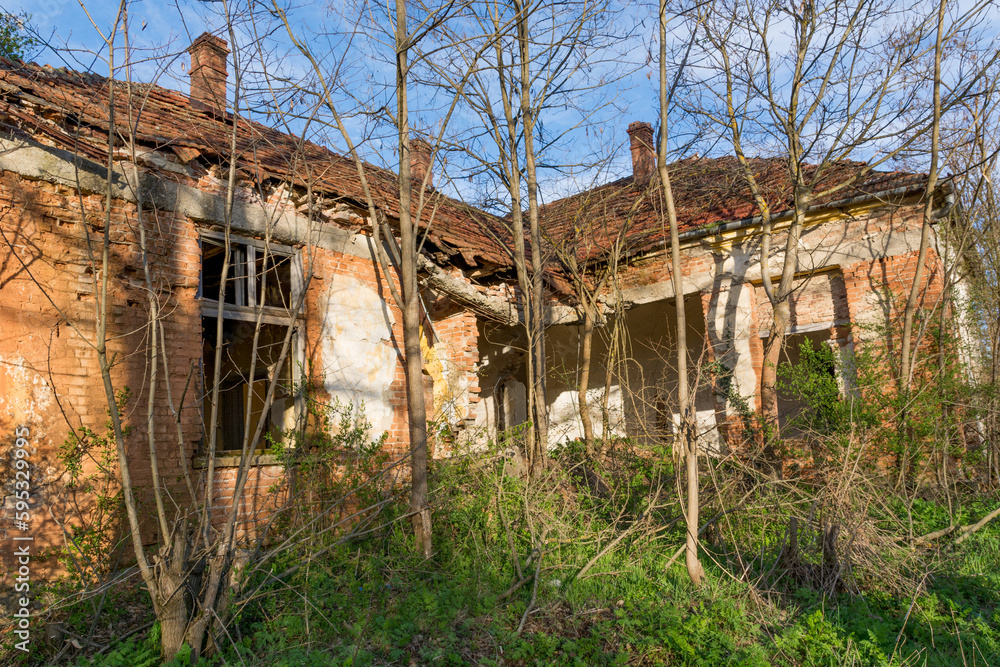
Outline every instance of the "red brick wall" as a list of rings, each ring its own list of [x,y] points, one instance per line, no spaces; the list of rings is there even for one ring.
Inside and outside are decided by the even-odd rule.
[[[866,259],[841,265],[819,266],[821,270],[806,279],[800,279],[791,299],[791,328],[801,332],[829,332],[830,338],[842,347],[864,340],[869,327],[883,326],[888,322],[900,323],[904,304],[915,274],[917,251],[908,250],[873,260]],[[913,243],[923,222],[918,206],[895,207],[887,206],[846,220],[828,223],[812,229],[811,248],[817,248],[817,239],[842,252],[841,256],[858,256],[858,246],[875,253],[883,239],[901,239],[905,236]],[[770,329],[772,309],[761,284],[757,284],[752,295],[755,330],[749,341],[751,363],[759,383],[763,360],[763,342],[756,332]],[[919,307],[930,310],[941,297],[943,285],[943,266],[932,248],[927,257]],[[650,266],[644,266],[641,273],[635,271],[631,278],[637,285],[642,283],[637,277],[648,280],[659,274]],[[706,263],[701,249],[695,248],[687,263],[700,266]],[[703,307],[708,314],[712,295],[711,289],[702,292]],[[725,420],[724,405],[717,405],[720,424]],[[724,249],[714,254],[720,264],[728,251]],[[904,243],[897,243],[892,252],[897,252]],[[822,252],[814,252],[812,258],[822,257]],[[780,237],[774,244],[781,246]],[[684,274],[690,274],[686,264]]]
[[[790,305],[791,320],[790,325],[793,329],[813,329],[819,326],[836,322],[845,322],[850,318],[843,274],[839,271],[827,271],[804,277],[796,282]],[[770,329],[773,318],[773,309],[762,284],[755,288],[755,300],[756,306],[754,315],[761,331]]]
[[[888,257],[870,262],[861,262],[845,267],[843,271],[849,313],[856,330],[869,325],[877,325],[900,320],[917,268],[918,251]],[[941,298],[944,278],[941,259],[934,249],[930,248],[926,257],[923,276],[923,285],[918,295],[918,308],[933,308]],[[864,331],[859,331],[855,338],[864,338]]]
[[[16,424],[27,424],[34,434],[33,529],[37,547],[58,548],[63,545],[62,531],[48,513],[71,526],[81,513],[86,514],[95,499],[91,494],[68,492],[68,477],[58,455],[72,428],[87,427],[102,437],[106,432],[107,404],[95,347],[95,300],[92,263],[88,260],[86,234],[90,232],[95,253],[100,253],[105,214],[103,196],[78,196],[69,189],[4,173],[0,177],[0,225],[7,240],[0,247],[0,359],[0,373],[8,377],[2,392],[8,401],[26,395],[28,385],[37,389],[33,408],[25,404],[0,416],[0,438],[3,443]],[[154,516],[148,490],[152,481],[145,428],[148,388],[148,299],[139,262],[140,248],[133,230],[139,214],[134,205],[116,200],[111,211],[107,328],[109,358],[113,359],[112,380],[116,389],[129,388],[131,395],[124,414],[125,424],[134,429],[128,441],[129,462],[143,518]],[[200,310],[194,301],[200,259],[194,227],[187,221],[146,210],[145,215],[153,281],[159,294],[168,362],[174,370],[170,379],[174,401],[180,400],[188,370],[201,356]],[[180,503],[187,495],[180,480],[180,456],[173,416],[163,391],[164,374],[160,368],[158,397],[154,403],[155,435],[164,484]],[[200,419],[195,410],[182,411],[181,430],[189,455],[200,436]],[[93,460],[83,458],[82,476],[103,478]],[[0,530],[11,530],[7,520]]]
[[[387,445],[398,456],[408,452],[409,441],[405,391],[405,371],[402,354],[403,342],[402,316],[393,298],[387,279],[377,262],[369,258],[363,258],[319,248],[313,248],[313,276],[307,294],[306,309],[309,314],[307,325],[306,359],[313,369],[323,369],[336,361],[323,358],[321,323],[325,315],[322,297],[326,294],[331,282],[342,276],[358,282],[363,287],[380,296],[393,322],[390,338],[383,343],[394,351],[395,365],[392,384],[389,393],[393,412]],[[321,396],[326,392],[322,387],[324,378],[315,377],[315,387]],[[388,276],[398,293],[399,287],[398,276],[393,274]],[[303,268],[306,273],[309,269],[307,259],[303,257]]]
[[[479,330],[477,316],[449,298],[443,296],[427,306],[436,338],[427,336],[437,361],[443,364],[446,377],[434,379],[435,383],[444,383],[444,387],[435,386],[435,407],[443,410],[434,416],[435,420],[449,424],[454,429],[461,429],[472,423],[477,405],[481,400],[478,371],[480,359],[479,346]],[[451,453],[451,442],[436,443],[435,454],[441,456]],[[430,371],[433,363],[427,364]]]
[[[625,262],[619,277],[621,290],[671,281],[670,260],[670,253],[662,253],[654,257],[641,259],[633,263]],[[711,276],[715,273],[716,259],[710,254],[686,251],[681,254],[681,273],[684,278]]]
[[[58,454],[72,428],[87,427],[102,436],[106,431],[107,405],[93,342],[95,334],[93,272],[86,250],[86,233],[90,232],[99,253],[103,228],[105,198],[97,195],[78,197],[74,190],[5,173],[0,174],[0,226],[7,240],[0,245],[0,408],[0,453],[5,497],[10,496],[14,478],[9,455],[15,426],[27,425],[31,431],[32,513],[36,549],[60,549],[64,544],[61,529],[50,513],[70,527],[88,514],[95,500],[92,494],[68,492],[68,476]],[[145,426],[149,371],[148,303],[137,233],[138,212],[134,204],[115,200],[111,212],[108,337],[114,387],[132,390],[123,418],[133,429],[128,441],[130,467],[141,508],[145,540],[154,540],[158,531],[151,495],[152,477]],[[197,373],[202,356],[201,307],[196,297],[201,258],[196,224],[169,213],[144,210],[153,281],[160,303],[173,402],[180,401],[189,371]],[[384,342],[395,358],[390,396],[393,412],[388,445],[399,454],[408,450],[405,384],[401,360],[402,322],[383,277],[372,261],[324,249],[315,249],[315,277],[307,293],[304,333],[307,359],[324,363],[319,338],[322,319],[318,299],[323,284],[341,275],[349,276],[383,298],[394,322],[390,339]],[[153,414],[161,481],[179,505],[189,504],[173,413],[163,391],[165,374],[161,365]],[[282,498],[272,492],[284,474],[280,466],[253,467],[240,513],[241,529],[248,529]],[[181,430],[187,462],[196,454],[202,435],[198,396],[203,389],[192,379],[181,415]],[[218,468],[215,475],[214,513],[218,519],[232,497],[236,468]],[[0,524],[0,536],[11,536],[13,496]],[[204,469],[190,469],[198,493],[204,493]],[[47,564],[37,563],[33,572],[40,576],[59,567],[53,558]],[[83,475],[97,475],[97,465],[85,459]],[[0,559],[8,573],[10,550],[4,550]],[[444,327],[457,340],[463,334],[449,324]],[[309,265],[308,253],[303,253],[303,265]],[[474,327],[470,349],[475,349]]]
[[[275,509],[280,508],[287,497],[286,472],[282,465],[257,465],[249,468],[244,492],[240,497],[238,508],[236,529],[238,537],[254,536],[258,528],[269,519]],[[219,527],[227,521],[234,501],[237,480],[238,468],[230,464],[225,467],[217,468],[214,475],[213,502],[211,508],[213,515],[213,525]],[[204,475],[197,491],[204,498],[205,488]]]

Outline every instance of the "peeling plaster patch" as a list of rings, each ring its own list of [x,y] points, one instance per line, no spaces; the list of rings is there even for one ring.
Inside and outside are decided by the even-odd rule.
[[[31,368],[23,356],[15,355],[8,357],[0,356],[0,441],[4,446],[4,451],[0,452],[0,472],[3,478],[0,490],[0,519],[3,525],[0,529],[0,538],[7,538],[6,528],[12,525],[16,500],[13,461],[14,436],[16,427],[27,426],[30,432],[28,436],[28,460],[32,491],[28,500],[32,516],[37,522],[47,513],[42,508],[48,501],[46,488],[50,481],[56,478],[56,469],[39,453],[51,448],[45,429],[48,408],[54,404],[54,394],[48,382],[38,373]]]
[[[608,422],[609,432],[604,434],[602,420],[598,419],[594,421],[595,429],[595,433],[600,433],[601,438],[616,436],[623,437],[627,437],[626,421],[625,398],[621,386],[616,384],[610,388],[608,399]],[[595,403],[595,406],[600,404]]]
[[[870,291],[866,291],[862,296],[862,304],[857,313],[851,313],[854,317],[851,330],[854,340],[860,342],[866,342],[879,339],[881,330],[890,318],[890,305],[887,301],[887,295],[878,286],[872,285]]]
[[[572,439],[581,438],[583,433],[577,396],[575,391],[563,391],[548,405],[549,419],[549,435],[550,443],[560,443]],[[598,414],[598,425],[601,419]],[[588,391],[588,399],[592,392]]]
[[[749,342],[750,335],[754,335],[751,296],[752,286],[747,283],[736,283],[724,279],[712,294],[709,311],[706,315],[706,323],[709,336],[715,350],[716,359],[731,372],[736,389],[740,396],[747,397],[756,396],[757,376],[753,368]],[[727,400],[727,414],[732,415],[737,413],[736,406]]]
[[[7,421],[8,425],[21,424],[31,424],[33,432],[42,426],[45,413],[54,401],[54,395],[51,388],[42,376],[31,369],[23,356],[16,355],[12,357],[0,357],[0,423]]]
[[[321,308],[324,315],[321,333],[324,386],[332,398],[360,407],[363,403],[365,416],[372,425],[372,435],[376,436],[391,428],[394,414],[390,391],[397,365],[395,350],[384,342],[391,340],[394,318],[386,303],[374,291],[355,279],[337,275],[331,282],[330,288],[321,299]]]
[[[755,243],[733,247],[723,263],[724,271],[730,272],[717,275],[713,288],[709,309],[705,316],[708,336],[715,350],[716,359],[731,371],[736,391],[743,397],[755,396],[757,392],[757,377],[753,367],[749,339],[756,334],[753,317],[752,284],[745,282],[745,274],[754,264],[755,252],[760,252]],[[730,416],[737,412],[736,408],[727,397],[721,397],[726,400],[727,412]],[[769,267],[772,261],[767,258]]]
[[[696,414],[695,418],[699,450],[703,453],[713,456],[722,456],[725,450],[717,426],[717,420],[714,408],[696,410]],[[679,424],[680,415],[678,413],[677,418]]]
[[[462,399],[466,396],[465,388],[453,363],[448,359],[449,351],[446,345],[440,342],[434,346],[430,346],[421,327],[420,345],[426,371],[433,380],[434,419],[438,421],[443,419],[454,426],[467,417],[467,399],[463,405]]]
[[[761,252],[760,244],[755,240],[745,243],[732,246],[729,253],[723,258],[722,272],[734,276],[744,277],[756,267],[758,275],[760,272],[759,265]],[[783,260],[783,252],[780,256],[781,260],[773,251],[767,262],[769,274],[773,275],[780,272]]]
[[[965,367],[965,371],[969,380],[973,379],[974,369],[982,368],[984,363],[983,355],[986,349],[976,340],[974,332],[975,327],[969,285],[967,280],[961,280],[953,287],[953,298],[960,341],[959,352],[960,358]]]

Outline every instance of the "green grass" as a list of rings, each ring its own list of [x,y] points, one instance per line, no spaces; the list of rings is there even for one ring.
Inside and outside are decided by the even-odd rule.
[[[833,665],[994,665],[1000,663],[1000,584],[997,573],[999,536],[995,532],[972,539],[957,559],[958,570],[938,574],[916,602],[904,629],[902,624],[911,600],[875,595],[824,599],[811,590],[801,590],[770,604],[752,599],[745,587],[711,564],[702,590],[690,589],[682,564],[664,572],[668,549],[654,549],[634,560],[623,554],[609,562],[619,574],[594,577],[558,588],[551,584],[557,573],[543,575],[537,606],[521,636],[514,634],[531,593],[528,586],[509,601],[497,599],[510,586],[510,574],[451,552],[454,542],[442,541],[436,561],[425,564],[409,556],[405,538],[394,534],[387,544],[365,543],[294,585],[309,592],[312,610],[296,594],[274,595],[261,602],[242,622],[240,641],[226,651],[228,663],[278,666],[411,664],[430,665]]]
[[[672,473],[668,466],[658,471],[645,460],[629,462],[620,473],[615,491],[632,495],[605,500],[594,498],[566,477],[530,494],[518,482],[460,463],[438,464],[435,500],[435,556],[426,562],[415,556],[404,522],[389,523],[384,532],[336,548],[244,607],[230,630],[233,639],[214,663],[301,667],[336,665],[895,665],[1000,665],[1000,525],[989,525],[955,549],[931,552],[899,566],[924,587],[896,592],[873,576],[859,577],[859,591],[830,597],[789,577],[765,579],[753,571],[754,587],[740,579],[731,554],[735,547],[711,547],[703,558],[707,578],[699,590],[689,585],[682,558],[667,567],[682,537],[678,524],[654,536],[625,540],[579,580],[573,577],[607,542],[607,536],[595,541],[594,535],[613,521],[612,505],[642,505],[635,497],[659,475]],[[550,546],[543,558],[536,603],[520,636],[516,631],[533,592],[531,581],[505,598],[504,594],[517,579],[510,544],[529,574],[535,563],[523,564],[533,550],[528,519],[550,524]],[[157,663],[156,629],[149,635],[124,642],[100,658],[78,664],[119,666]],[[912,516],[918,532],[947,526],[949,512],[931,501],[915,502]],[[959,505],[955,516],[962,524],[983,514],[987,503]],[[745,530],[745,552],[752,553],[764,531]],[[301,552],[285,554],[276,571],[306,556]],[[658,509],[664,521],[677,507]],[[759,561],[770,569],[773,558]]]

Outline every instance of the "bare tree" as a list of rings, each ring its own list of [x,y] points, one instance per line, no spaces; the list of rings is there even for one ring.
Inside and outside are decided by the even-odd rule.
[[[681,262],[678,223],[667,162],[668,148],[668,111],[677,80],[668,92],[667,67],[667,25],[668,21],[667,0],[659,0],[659,112],[660,134],[657,150],[657,168],[664,199],[669,229],[671,250],[671,281],[674,293],[676,316],[676,357],[678,380],[678,410],[680,414],[679,442],[685,462],[687,482],[685,515],[686,527],[686,565],[689,577],[696,586],[700,585],[703,575],[703,569],[698,558],[697,547],[699,520],[699,493],[698,444],[695,420],[695,404],[689,388],[687,346],[687,330]],[[681,61],[681,72],[687,62]]]
[[[545,242],[540,213],[542,183],[538,170],[543,157],[563,140],[571,128],[545,131],[545,113],[557,105],[577,105],[579,97],[600,87],[587,81],[587,67],[597,65],[611,41],[606,29],[608,13],[604,2],[555,3],[490,0],[471,4],[465,16],[480,36],[473,40],[451,39],[456,46],[447,52],[448,61],[439,60],[434,70],[449,90],[456,90],[462,75],[455,73],[454,62],[460,63],[460,72],[472,71],[460,94],[464,107],[481,122],[466,136],[453,140],[453,148],[462,153],[473,177],[485,181],[487,190],[502,193],[487,203],[506,212],[504,231],[484,229],[507,248],[519,289],[519,311],[525,328],[528,411],[532,426],[528,435],[528,460],[532,474],[538,474],[545,464],[548,436],[545,336],[549,315],[546,299],[546,264],[553,252]],[[584,123],[600,107],[600,103],[580,112]],[[489,40],[490,50],[481,49],[483,39]],[[559,163],[550,160],[546,165],[551,168]]]
[[[290,181],[277,186],[246,179],[245,167],[253,164],[262,131],[243,117],[243,74],[248,60],[237,38],[236,17],[223,5],[235,73],[231,106],[227,110],[225,90],[201,80],[215,96],[191,101],[209,108],[198,119],[200,130],[214,134],[219,158],[205,168],[222,182],[217,230],[200,229],[203,259],[211,254],[218,261],[217,272],[202,270],[202,286],[216,291],[202,296],[206,326],[203,342],[213,353],[204,355],[205,373],[172,356],[178,348],[170,342],[192,323],[180,323],[166,261],[174,253],[172,225],[191,225],[164,193],[180,186],[139,167],[152,159],[149,116],[166,92],[132,80],[133,53],[126,2],[121,2],[110,30],[102,32],[108,77],[104,79],[73,79],[93,86],[84,97],[101,100],[101,114],[81,101],[78,145],[94,150],[96,137],[105,137],[103,174],[96,180],[76,162],[67,163],[79,215],[73,247],[79,248],[93,294],[92,312],[82,314],[45,281],[36,278],[20,244],[1,230],[12,257],[40,291],[58,317],[93,352],[107,408],[115,452],[113,473],[119,477],[128,540],[161,627],[161,652],[168,661],[187,643],[195,657],[216,647],[225,634],[231,604],[241,595],[242,575],[250,558],[265,561],[302,539],[293,535],[277,547],[266,546],[267,524],[247,509],[250,494],[261,492],[250,479],[255,454],[275,432],[269,418],[277,398],[292,401],[291,361],[297,320],[310,285],[317,204],[308,160],[298,150],[306,143],[287,136],[285,169]],[[299,254],[275,240],[281,216],[298,208],[306,223],[295,233],[304,250]],[[259,201],[253,240],[235,238],[237,198]],[[145,417],[131,436],[126,408],[120,398],[130,380],[138,381]],[[217,470],[223,449],[238,457],[231,489],[220,490]],[[188,445],[194,425],[204,435],[205,468],[193,470]],[[226,381],[246,386],[248,398],[237,408],[224,397]],[[139,313],[143,322],[135,331],[120,331],[120,312]],[[246,342],[239,366],[232,360],[233,325]],[[123,259],[116,250],[123,241],[138,248],[138,256]],[[226,58],[224,41],[203,36],[222,59]],[[99,190],[104,204],[96,213],[86,194]],[[88,451],[87,430],[74,440],[81,455]],[[134,448],[141,435],[148,456],[137,457]],[[122,276],[133,269],[140,276],[139,285]],[[149,487],[141,488],[136,479],[149,473]],[[164,467],[166,458],[178,462],[181,469]],[[281,261],[288,270],[288,278],[278,278]],[[288,575],[268,572],[269,582]],[[261,530],[244,534],[247,522]],[[296,257],[302,260],[302,273],[295,272]],[[238,309],[238,325],[228,313]]]
[[[919,295],[924,285],[924,270],[932,233],[931,229],[934,218],[938,180],[942,104],[941,99],[942,74],[941,70],[944,42],[946,1],[942,0],[939,5],[937,17],[937,28],[933,58],[931,142],[929,160],[929,168],[924,195],[922,228],[916,268],[904,309],[904,320],[901,335],[899,381],[899,388],[904,394],[908,394],[913,374],[913,367],[911,361],[914,318],[917,310]]]
[[[218,425],[222,419],[222,383],[226,292],[236,288],[230,273],[235,267],[232,236],[234,203],[237,190],[237,171],[241,150],[241,72],[244,65],[238,47],[232,50],[235,75],[232,128],[229,134],[223,228],[223,257],[219,285],[212,375],[202,380],[210,392],[211,411],[203,428],[208,442],[203,494],[196,496],[184,457],[180,458],[191,498],[200,501],[191,514],[181,510],[175,519],[168,516],[165,507],[170,492],[161,481],[154,432],[153,404],[163,399],[157,392],[158,355],[163,357],[164,383],[168,388],[171,371],[165,349],[158,351],[158,334],[164,336],[157,291],[151,276],[152,257],[147,254],[141,187],[136,189],[139,242],[143,251],[142,266],[149,293],[149,407],[146,426],[154,484],[152,489],[163,542],[154,560],[143,551],[139,514],[129,470],[130,466],[114,401],[111,367],[103,347],[108,332],[102,324],[97,333],[99,361],[119,446],[119,460],[133,547],[162,629],[162,653],[168,660],[186,643],[196,657],[204,649],[211,627],[222,632],[239,558],[238,524],[241,520],[242,499],[247,492],[253,451],[264,441],[265,417],[283,380],[281,371],[290,357],[294,327],[287,326],[281,336],[280,353],[265,358],[261,350],[264,320],[263,296],[258,302],[253,322],[248,377],[251,387],[263,367],[269,367],[262,412],[255,420],[251,401],[245,402],[239,464],[231,500],[219,526],[216,517],[216,468],[220,446]],[[101,259],[103,281],[100,309],[105,315],[110,309],[107,293],[108,258],[106,248],[111,228],[110,219],[104,230],[104,250]],[[123,128],[114,121],[114,85],[110,85],[110,137],[121,131],[134,138],[139,117],[128,117],[129,124]],[[312,271],[308,263],[295,302],[284,304],[294,319],[302,308]],[[261,260],[264,268],[273,264],[270,228],[265,228]],[[108,39],[110,80],[116,75],[113,59],[115,46],[112,36]],[[128,16],[122,3],[122,19],[126,54],[128,50]],[[233,17],[227,15],[230,43],[237,46]],[[269,274],[266,269],[260,277],[259,293],[267,293]],[[129,114],[142,115],[141,101],[137,109],[128,101]],[[107,207],[111,208],[111,186],[109,178]],[[180,451],[185,445],[178,431]],[[132,164],[139,163],[133,151]],[[200,564],[204,571],[195,576]]]
[[[441,136],[446,130],[471,69],[458,75],[457,88],[438,124],[438,135],[433,144],[419,138],[424,156],[429,161],[418,182],[414,182],[412,162],[413,148],[409,96],[413,84],[413,67],[426,57],[420,50],[420,44],[447,32],[446,23],[466,5],[454,2],[435,7],[419,6],[421,13],[414,28],[408,24],[406,1],[398,0],[368,26],[374,30],[378,25],[391,25],[395,75],[392,90],[397,112],[389,115],[398,148],[398,217],[400,241],[398,291],[390,284],[390,291],[402,315],[403,323],[411,470],[411,514],[416,543],[426,558],[432,555],[431,515],[428,500],[427,464],[428,458],[426,409],[422,376],[421,327],[426,318],[421,301],[418,282],[420,247],[433,225],[441,194],[430,188],[431,169],[436,157]],[[333,93],[330,72],[336,69],[321,66],[322,58],[313,53],[304,37],[297,34],[276,2],[273,9],[281,18],[290,39],[311,66],[315,91],[355,162],[368,210],[376,253],[384,275],[391,275],[391,261],[383,247],[383,238],[390,230],[384,223],[387,214],[376,205],[376,193],[371,186],[367,168],[346,125]],[[429,48],[432,52],[445,48],[436,42]],[[477,54],[492,44],[486,39]]]
[[[597,455],[593,423],[588,395],[593,361],[593,349],[595,327],[611,315],[602,300],[610,283],[618,274],[620,260],[624,251],[631,220],[626,218],[608,247],[597,247],[595,229],[589,218],[600,218],[601,201],[593,202],[584,197],[574,214],[573,230],[569,237],[554,237],[545,233],[546,241],[550,244],[560,264],[570,276],[582,315],[577,398],[587,456],[592,459]],[[605,418],[602,431],[605,440],[609,437],[609,427]],[[609,370],[608,381],[613,376]]]
[[[937,27],[936,12],[924,13],[919,4],[905,9],[883,2],[805,2],[791,7],[778,2],[734,1],[699,6],[694,16],[706,40],[695,58],[706,82],[689,109],[710,121],[733,147],[744,179],[761,217],[761,262],[764,289],[774,313],[765,349],[760,391],[763,414],[771,424],[777,419],[776,369],[790,321],[790,303],[800,270],[799,243],[810,207],[837,193],[861,184],[878,168],[904,156],[933,124],[934,111],[922,102],[913,67],[933,49],[927,39]],[[977,90],[978,73],[956,82],[940,105],[944,113]],[[979,18],[985,5],[979,4],[958,16],[943,33],[942,42],[947,45]],[[749,150],[781,153],[786,173],[775,185],[774,176],[765,173],[766,164],[747,155]],[[783,220],[784,245],[777,286],[770,277],[776,218]],[[791,29],[792,40],[787,49],[782,48],[784,29]]]
[[[998,105],[996,101],[1000,81],[995,67],[984,79],[981,93],[964,101],[956,114],[942,120],[940,130],[940,160],[943,168],[952,172],[951,183],[957,204],[947,223],[938,226],[939,249],[943,251],[946,272],[944,289],[955,294],[948,317],[953,317],[958,324],[960,359],[966,367],[969,380],[978,388],[977,411],[968,415],[976,421],[967,424],[963,439],[968,443],[981,440],[989,484],[1000,484],[1000,449],[996,446],[997,410],[994,390],[1000,377],[1000,307],[997,251],[1000,246],[997,197],[995,187],[1000,146],[997,142]],[[941,318],[947,317],[943,304],[939,309]],[[914,356],[920,347],[914,345]]]
[[[412,36],[408,27],[405,0],[395,0],[396,101],[397,105],[396,122],[399,144],[399,170],[401,261],[402,310],[406,367],[407,395],[412,478],[411,508],[415,538],[426,559],[432,555],[431,519],[427,495],[427,426],[422,377],[423,364],[420,343],[420,308],[417,278],[417,244],[418,230],[411,216],[411,187],[410,134],[408,97],[409,67],[408,59]]]

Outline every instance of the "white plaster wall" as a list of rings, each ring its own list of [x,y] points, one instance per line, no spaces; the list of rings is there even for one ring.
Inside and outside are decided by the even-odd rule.
[[[952,288],[952,297],[960,343],[959,348],[959,356],[966,369],[967,378],[974,379],[984,367],[983,359],[985,347],[985,343],[974,336],[976,320],[972,315],[972,301],[967,280],[961,279]]]
[[[577,391],[573,389],[562,389],[549,404],[550,425],[549,429],[550,439],[554,444],[583,437],[583,429]],[[611,387],[608,405],[610,421],[610,434],[622,436],[626,435],[624,413],[621,387],[616,384]],[[601,403],[603,396],[603,388],[592,388],[588,389],[588,410],[596,437],[604,437]],[[603,372],[601,376],[603,382]]]
[[[4,377],[0,378],[0,385],[5,389],[0,395],[0,421],[8,421],[10,425],[28,425],[34,432],[44,426],[46,413],[54,402],[54,393],[46,380],[37,372],[31,369],[24,356],[16,355],[9,357],[0,356],[0,372]]]
[[[65,509],[57,504],[64,491],[62,484],[54,484],[62,473],[62,467],[57,468],[49,452],[53,451],[56,435],[46,428],[53,425],[57,433],[63,423],[54,413],[56,408],[55,395],[50,384],[21,354],[7,356],[0,355],[0,431],[6,436],[0,443],[0,455],[13,462],[15,428],[26,427],[28,461],[32,483],[28,500],[32,516],[37,517],[65,515]],[[18,498],[14,494],[14,474],[11,467],[10,482],[0,489],[0,539],[5,538],[7,526],[12,526]],[[31,342],[30,334],[24,342]],[[93,467],[87,462],[87,471]]]
[[[911,252],[918,250],[921,234],[920,223],[911,224],[909,228],[898,228],[899,221],[886,209],[871,213],[861,213],[859,219],[844,216],[804,229],[796,253],[798,271],[803,273],[833,266],[849,266],[856,263]],[[715,270],[695,272],[683,278],[684,294],[714,289],[716,282],[723,277],[746,281],[760,281],[762,277],[760,266],[761,238],[758,234],[739,235],[728,241],[723,236],[703,238],[682,247],[682,261],[687,262],[714,258]],[[673,287],[670,279],[652,284],[635,285],[622,290],[620,298],[624,304],[637,305],[673,298]],[[772,240],[771,253],[766,262],[771,277],[779,277],[783,263],[785,240],[784,231],[777,231]]]
[[[392,335],[393,315],[385,301],[374,291],[352,277],[337,275],[329,277],[329,286],[321,297],[320,306],[324,315],[320,337],[323,364],[322,373],[325,388],[332,398],[364,408],[364,414],[372,425],[372,435],[376,436],[392,427],[394,412],[390,397],[390,388],[395,376],[397,357],[396,351],[388,343]]]
[[[546,341],[547,349],[548,378],[547,389],[549,424],[549,440],[552,445],[583,437],[583,430],[578,391],[580,376],[579,362],[582,349],[582,328],[570,325],[559,325],[548,328]],[[596,437],[604,437],[601,407],[606,377],[604,365],[607,357],[606,339],[609,334],[608,328],[599,328],[594,330],[590,380],[588,390],[588,411]],[[616,382],[611,388],[608,407],[612,435],[626,435],[623,401],[621,388]]]
[[[949,239],[949,231],[946,227],[942,235],[936,229],[932,237],[933,247],[952,272],[952,284],[950,294],[959,342],[959,358],[965,366],[966,378],[975,379],[980,373],[985,372],[985,353],[988,346],[984,340],[977,338],[979,318],[974,311],[974,303],[970,289],[969,275],[965,268],[966,258],[956,251]]]

